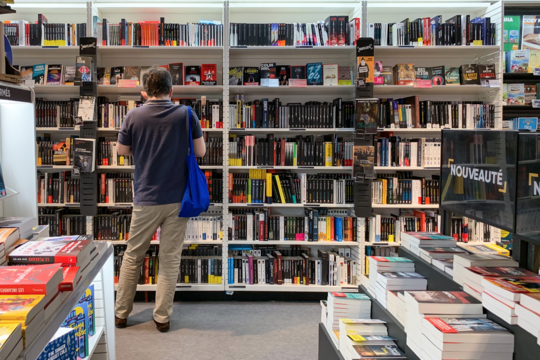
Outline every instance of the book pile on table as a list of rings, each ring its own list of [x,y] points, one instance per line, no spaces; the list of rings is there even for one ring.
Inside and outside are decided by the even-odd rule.
[[[433,259],[432,261],[432,265],[437,268],[447,273],[452,276],[453,276],[454,263],[454,259]]]
[[[506,267],[517,267],[520,265],[515,261],[508,257],[497,255],[485,255],[463,254],[454,256],[453,273],[453,280],[464,287],[467,270],[468,267],[497,267],[501,266]]]
[[[23,349],[22,328],[20,323],[14,322],[8,322],[0,321],[0,358],[7,360],[16,360],[19,356]]]
[[[510,324],[517,324],[526,329],[528,321],[522,317],[521,325],[516,310],[517,305],[519,304],[523,294],[529,294],[540,293],[540,277],[536,276],[521,277],[484,277],[481,284],[484,289],[482,296],[482,302],[484,307]]]
[[[467,254],[466,251],[458,247],[421,247],[420,250],[420,257],[428,263],[433,264],[433,261],[438,260],[453,259],[455,254]]]
[[[345,293],[329,292],[327,300],[327,315],[326,326],[329,333],[336,346],[340,345],[338,336],[339,332],[339,319],[371,319],[371,301],[368,295],[356,293]]]
[[[0,217],[0,228],[17,228],[19,231],[19,236],[25,239],[29,238],[33,233],[33,228],[39,224],[37,218],[29,217]]]
[[[530,333],[535,337],[540,338],[540,293],[531,293],[527,294],[522,294],[520,299],[520,303],[516,304],[515,311],[518,318],[518,325]]]
[[[366,288],[371,295],[376,299],[376,289],[377,277],[379,272],[415,272],[414,262],[408,258],[402,257],[391,257],[369,256],[369,281]]]
[[[10,252],[12,247],[16,244],[20,237],[20,233],[18,228],[0,228],[0,266],[7,264],[7,260],[6,255]]]
[[[491,243],[458,243],[458,246],[470,253],[474,254],[483,255],[501,255],[508,256],[510,255],[509,250],[495,244]]]
[[[457,241],[453,237],[444,235],[434,232],[402,232],[401,235],[401,246],[409,250],[416,255],[420,257],[420,248],[451,248],[456,247]]]
[[[52,338],[41,353],[36,360],[49,360],[58,359],[58,353],[62,354],[60,359],[77,359],[77,353],[76,330],[71,328],[66,328],[60,327],[56,332]]]
[[[427,280],[420,274],[413,272],[378,272],[376,279],[376,300],[385,308],[387,308],[387,298],[387,294],[389,291],[406,290],[427,290]]]
[[[405,299],[405,291],[387,291],[387,310],[406,328],[407,313]]]
[[[388,335],[387,329],[385,322],[377,319],[341,319],[339,322],[339,349],[342,355],[345,360],[351,360],[371,358],[376,359],[384,358],[385,359],[406,359],[405,355]]]
[[[463,287],[464,291],[481,301],[483,300],[483,292],[485,292],[482,282],[485,276],[491,278],[506,277],[525,277],[536,276],[536,274],[528,270],[516,267],[467,267],[463,273],[465,278]],[[493,295],[487,290],[487,294],[492,296]]]
[[[483,312],[482,303],[466,293],[461,291],[409,291],[404,293],[407,309],[407,321],[406,325],[407,345],[422,359],[493,359],[497,357],[486,357],[482,352],[492,355],[490,348],[486,345],[491,343],[486,337],[485,342],[476,340],[470,341],[476,345],[467,344],[467,339],[456,340],[456,344],[443,341],[437,332],[433,330],[429,319],[434,318],[444,321],[462,323],[466,324],[468,320],[472,323],[487,321]],[[493,352],[513,351],[513,347],[509,348],[503,347]],[[468,331],[481,331],[480,327]],[[458,326],[456,331],[460,331]],[[449,328],[451,332],[456,332]]]

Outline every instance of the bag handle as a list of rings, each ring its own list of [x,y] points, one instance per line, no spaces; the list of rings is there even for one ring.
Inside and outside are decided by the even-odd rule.
[[[190,106],[187,106],[188,112],[189,131],[190,145],[190,155],[194,155],[193,149],[192,132],[192,110]]]

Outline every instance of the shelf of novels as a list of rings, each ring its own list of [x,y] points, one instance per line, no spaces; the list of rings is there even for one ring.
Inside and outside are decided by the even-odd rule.
[[[96,242],[97,254],[88,267],[88,272],[84,274],[76,287],[70,294],[64,298],[56,311],[45,323],[39,334],[29,345],[27,342],[25,348],[19,356],[19,360],[33,360],[39,357],[41,352],[65,319],[79,301],[82,295],[93,281],[99,277],[101,273],[112,268],[113,247],[105,243]],[[104,319],[103,316],[96,316],[96,332],[89,344],[89,354],[95,350],[96,346],[107,327],[107,331],[111,331],[111,327],[106,324],[110,321],[112,325],[112,319]],[[101,304],[104,303],[104,297],[110,295],[107,289],[105,281],[102,281],[103,288],[101,289],[102,297]],[[96,308],[106,313],[107,317],[109,309],[103,309],[103,305],[96,304]],[[111,290],[112,288],[112,277],[111,279]]]
[[[76,208],[80,207],[80,204],[78,203],[37,203],[38,207],[72,207]]]
[[[277,240],[259,241],[237,240],[229,240],[226,242],[230,245],[259,245],[263,246],[268,245],[289,245],[312,246],[347,246],[358,247],[358,242],[350,241],[298,241],[290,240],[292,241]]]
[[[224,241],[220,240],[202,240],[198,241],[194,240],[185,240],[183,244],[184,245],[222,245]],[[126,240],[104,240],[113,245],[127,245],[127,244]],[[149,243],[152,245],[159,245],[161,241],[157,240],[153,240]]]
[[[224,291],[224,284],[207,284],[181,283],[176,284],[176,291]],[[137,287],[137,291],[146,291],[155,292],[157,289],[157,284],[138,284]],[[115,290],[116,292],[119,285],[115,284]]]
[[[354,204],[337,204],[319,203],[315,204],[311,203],[277,203],[268,204],[262,203],[228,203],[227,206],[230,207],[236,207],[240,208],[245,207],[251,207],[256,208],[260,207],[265,208],[302,208],[307,207],[336,208],[354,208]]]
[[[372,204],[372,208],[377,209],[437,209],[439,208],[439,204]]]
[[[263,166],[228,166],[229,170],[245,170],[256,169],[292,170],[296,170],[300,171],[307,170],[314,170],[327,172],[331,172],[335,171],[340,172],[348,172],[352,171],[352,166],[267,166],[261,165]]]
[[[343,286],[315,285],[311,284],[307,285],[299,284],[285,284],[281,285],[275,284],[226,284],[226,290],[231,291],[249,291],[280,292],[358,292],[357,285]]]
[[[354,85],[343,85],[329,86],[317,85],[302,87],[281,86],[277,87],[238,85],[231,85],[228,92],[232,95],[240,95],[244,94],[249,95],[257,95],[261,96],[270,95],[296,95],[303,96],[322,95],[335,96],[333,97],[348,95],[354,97],[355,89]],[[260,66],[260,64],[255,64],[254,66]]]
[[[351,133],[355,130],[351,128],[229,128],[229,133],[236,133],[240,135],[244,133],[248,133],[249,134],[253,133],[255,134],[260,133],[264,134],[271,133],[287,133],[310,134],[346,134]]]
[[[215,86],[173,86],[173,97],[177,95],[217,95],[222,96],[223,88],[220,84]],[[135,87],[120,87],[116,85],[98,85],[98,94],[102,95],[105,94],[132,94],[139,95],[144,90],[142,84]]]

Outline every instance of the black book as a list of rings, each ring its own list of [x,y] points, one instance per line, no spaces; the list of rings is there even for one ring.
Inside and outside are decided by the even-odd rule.
[[[468,64],[464,65],[461,65],[460,68],[461,81],[461,85],[479,85],[480,81],[478,71],[478,65],[476,64]]]

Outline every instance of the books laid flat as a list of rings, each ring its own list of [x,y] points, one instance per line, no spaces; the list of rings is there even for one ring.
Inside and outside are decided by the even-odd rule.
[[[515,267],[519,267],[518,263],[509,257],[498,255],[489,255],[467,254],[462,254],[454,256],[454,269],[453,280],[459,284],[464,286],[465,276],[467,271],[469,271],[464,268],[469,267],[477,266],[494,267],[500,266]]]
[[[41,314],[41,318],[38,322],[43,321],[43,316],[42,311],[45,305],[43,300],[45,295],[0,295],[0,322],[7,321],[20,321],[24,325],[28,324],[34,320],[38,314]]]
[[[43,350],[36,360],[50,360],[57,359],[57,355],[59,352],[65,356],[59,359],[73,359],[77,358],[77,349],[75,337],[76,330],[71,328],[59,328]]]
[[[511,353],[513,353],[514,336],[501,326],[488,319],[480,318],[468,318],[446,319],[432,317],[423,320],[423,329],[427,331],[423,332],[434,345],[441,348],[443,343],[457,342],[462,343],[481,343],[508,344]]]
[[[452,237],[444,235],[434,232],[401,232],[401,243],[405,248],[409,249],[414,253],[420,257],[420,248],[424,248],[443,247],[451,248],[455,247],[457,243],[455,239]]]
[[[45,264],[58,263],[65,267],[74,266],[80,266],[85,265],[91,252],[95,251],[95,246],[92,240],[79,240],[75,241],[41,241],[27,242],[12,252],[9,256],[9,262],[14,265],[29,264]]]
[[[459,243],[458,246],[464,249],[473,254],[495,255],[499,255],[510,256],[509,250],[508,250],[497,245],[488,243],[486,244],[481,244]]]
[[[413,261],[407,258],[403,257],[392,257],[370,256],[369,259],[369,274],[370,274],[368,286],[367,287],[375,297],[377,278],[379,272],[414,272],[415,269]]]
[[[63,279],[59,286],[59,291],[73,291],[78,284],[82,276],[79,267],[63,267]]]
[[[0,228],[0,251],[5,251],[5,250],[10,248],[15,242],[19,240],[20,234],[19,229],[17,228]]]
[[[420,249],[420,255],[423,259],[427,258],[436,259],[453,259],[455,254],[466,254],[466,251],[456,247],[424,247]]]
[[[406,359],[405,354],[395,345],[354,345],[353,347],[360,356],[361,358],[382,359]]]
[[[37,218],[27,217],[0,217],[0,228],[18,228],[20,237],[25,238],[32,234],[32,228],[38,225]]]
[[[6,323],[0,322],[0,359],[7,359],[8,357],[15,348],[22,338],[22,329],[21,324],[17,323]]]
[[[535,312],[520,304],[515,304],[515,313],[518,319],[517,324],[522,327],[529,332],[534,336],[537,336],[540,331],[540,314]]]
[[[508,299],[500,298],[496,295],[490,292],[483,291],[482,296],[482,303],[485,308],[493,313],[499,317],[506,322],[513,325],[517,324],[518,317],[515,311],[516,303],[512,302],[508,302]]]
[[[48,295],[58,293],[58,286],[63,279],[62,275],[61,264],[46,264],[48,265],[10,266],[4,266],[0,267],[0,293],[5,294],[15,294],[20,295],[24,294],[35,295]]]
[[[540,277],[524,277],[518,278],[509,277],[507,278],[484,278],[481,285],[486,289],[503,298],[511,300],[516,302],[520,301],[521,295],[527,293],[540,293]]]
[[[531,293],[527,294],[523,294],[520,299],[520,304],[524,307],[536,313],[540,314],[540,293]]]
[[[328,295],[327,306],[328,310],[326,326],[328,330],[339,330],[339,320],[351,318],[358,319],[369,319],[371,312],[371,300],[367,295],[355,293],[344,293],[330,292]]]
[[[411,305],[411,309],[421,314],[482,314],[482,310],[483,310],[481,302],[464,292],[460,291],[407,291],[405,294],[405,300],[408,305]]]

